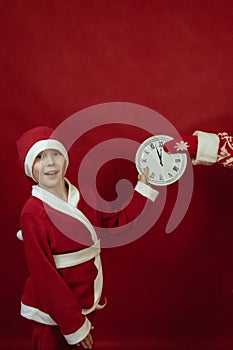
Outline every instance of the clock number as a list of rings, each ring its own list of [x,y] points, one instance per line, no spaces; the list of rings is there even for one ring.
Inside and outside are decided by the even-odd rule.
[[[175,159],[175,163],[177,163],[181,162],[181,159],[177,158]]]
[[[168,173],[168,176],[171,178],[174,176],[170,173]]]
[[[155,178],[155,174],[156,173],[152,172],[149,177],[153,179]]]
[[[165,180],[164,179],[162,175],[159,175],[159,180],[161,181]]]
[[[151,149],[155,149],[155,145],[152,143],[150,143],[150,145]]]
[[[147,163],[147,159],[141,159],[142,164],[143,163]]]
[[[179,169],[176,165],[175,167],[174,165],[173,170],[177,172]]]

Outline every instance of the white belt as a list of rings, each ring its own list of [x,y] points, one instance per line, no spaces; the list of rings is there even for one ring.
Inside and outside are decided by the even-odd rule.
[[[53,255],[53,256],[57,269],[69,267],[81,264],[90,260],[94,258],[98,255],[100,254],[100,240],[98,240],[95,244],[90,247],[75,252],[63,254]]]

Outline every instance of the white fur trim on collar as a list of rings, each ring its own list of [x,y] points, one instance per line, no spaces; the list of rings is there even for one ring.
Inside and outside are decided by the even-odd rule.
[[[88,219],[79,209],[59,198],[50,192],[42,188],[35,184],[32,188],[32,196],[36,197],[40,199],[45,203],[46,203],[51,207],[58,211],[63,213],[76,219],[82,223],[89,231],[91,235],[94,244],[98,241],[98,237],[97,236],[94,228]],[[75,188],[72,184],[73,191],[75,191]],[[77,188],[76,191],[78,191]]]

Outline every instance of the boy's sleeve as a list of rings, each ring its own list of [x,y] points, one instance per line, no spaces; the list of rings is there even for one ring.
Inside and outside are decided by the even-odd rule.
[[[57,323],[68,343],[73,345],[78,343],[86,337],[91,328],[91,324],[87,318],[82,313],[81,306],[77,298],[72,291],[64,281],[56,268],[51,249],[50,244],[51,237],[48,236],[43,218],[27,213],[21,217],[21,225],[24,241],[25,253],[33,285],[38,297],[45,312]]]
[[[119,227],[124,225],[132,221],[137,218],[143,209],[148,199],[153,202],[154,202],[157,197],[159,192],[154,189],[148,185],[138,181],[138,182],[134,189],[132,199],[128,205],[123,209],[118,212],[110,213],[102,213],[101,219],[103,227]]]
[[[157,197],[159,193],[158,191],[146,184],[140,181],[138,181],[136,186],[135,186],[134,190],[141,194],[143,196],[149,199],[154,202]]]

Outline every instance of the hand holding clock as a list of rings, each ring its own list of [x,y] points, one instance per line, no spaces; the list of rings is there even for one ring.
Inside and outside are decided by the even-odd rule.
[[[233,169],[233,136],[232,136],[225,132],[221,132],[217,134],[206,132],[200,131],[196,131],[191,135],[186,135],[178,139],[174,139],[170,141],[165,144],[164,148],[166,152],[168,151],[172,153],[189,151],[188,152],[193,162],[193,165],[208,165],[217,164],[223,166],[227,168]]]
[[[145,168],[143,173],[138,175],[138,180],[142,182],[143,182],[143,183],[148,185],[148,180],[149,168],[147,167]]]

